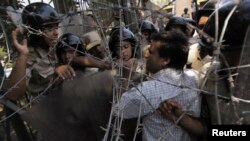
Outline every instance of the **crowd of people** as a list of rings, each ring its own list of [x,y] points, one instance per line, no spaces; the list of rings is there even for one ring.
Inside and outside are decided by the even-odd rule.
[[[12,41],[18,53],[16,62],[10,75],[1,88],[5,98],[15,103],[17,101],[25,97],[27,103],[34,105],[39,102],[35,98],[40,95],[46,96],[52,88],[58,87],[66,81],[73,81],[79,72],[87,76],[107,70],[115,71],[114,76],[118,75],[126,80],[122,84],[121,96],[115,105],[115,115],[125,119],[140,118],[142,123],[142,138],[137,138],[146,141],[152,141],[159,140],[174,141],[207,140],[207,126],[212,125],[237,124],[250,123],[241,114],[241,110],[232,98],[235,86],[237,75],[237,69],[226,69],[239,65],[246,32],[250,24],[250,0],[235,1],[231,0],[218,2],[210,0],[196,13],[195,19],[191,19],[187,8],[182,16],[171,16],[163,29],[157,28],[151,21],[145,20],[138,21],[138,33],[134,33],[122,23],[119,27],[114,27],[107,33],[108,43],[104,41],[103,36],[97,30],[88,32],[81,37],[71,33],[64,33],[59,38],[59,24],[62,20],[56,10],[46,3],[33,3],[25,7],[22,13],[22,23],[30,30],[24,29],[23,35],[28,38],[21,40],[16,39],[20,29],[12,31]],[[41,34],[30,34],[30,31]],[[137,82],[131,84],[131,80]]]

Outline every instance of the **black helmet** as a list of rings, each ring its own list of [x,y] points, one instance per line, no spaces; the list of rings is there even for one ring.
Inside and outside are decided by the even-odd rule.
[[[170,18],[168,23],[165,28],[166,32],[167,31],[171,30],[172,27],[176,25],[181,27],[182,30],[185,34],[186,32],[186,27],[187,29],[186,24],[187,23],[186,20],[182,17],[178,16],[174,16]]]
[[[115,53],[115,49],[114,45],[119,42],[120,42],[120,41],[122,38],[123,42],[125,40],[129,41],[132,45],[134,51],[135,46],[136,48],[137,42],[135,35],[129,30],[125,28],[123,28],[121,29],[122,31],[122,37],[121,39],[120,37],[120,29],[119,29],[114,30],[111,34],[110,36],[109,45],[110,50],[113,54],[113,58],[114,57],[118,56]]]
[[[42,28],[44,26],[52,24],[59,23],[60,22],[58,14],[53,7],[52,7],[48,4],[40,2],[36,2],[38,3],[33,3],[25,7],[22,13],[22,20],[23,24],[27,25],[34,29],[38,30]]]
[[[77,36],[71,33],[66,33],[68,34],[64,34],[60,37],[58,42],[56,46],[56,53],[60,63],[61,61],[62,63],[61,56],[63,49],[71,47],[75,49],[77,49],[77,54],[81,56],[85,55],[83,54],[84,50],[84,46],[80,38]]]
[[[147,30],[151,33],[150,34],[158,32],[158,31],[152,22],[151,22],[147,20],[143,21],[143,22],[139,24],[139,28],[141,32]]]
[[[235,10],[233,14],[230,18],[227,25],[223,39],[224,41],[222,45],[225,47],[224,50],[231,49],[240,49],[242,46],[247,29],[250,24],[250,0],[246,0],[239,2],[239,3],[236,10]],[[227,1],[219,6],[219,27],[218,32],[220,37],[224,23],[228,15],[233,8],[237,3],[234,1]],[[213,37],[215,37],[215,15],[212,15],[209,19],[203,30],[204,32]],[[200,39],[200,44],[205,47],[209,49],[213,49],[213,45],[204,38]]]
[[[215,5],[217,2],[217,0],[208,0],[210,1],[206,2],[204,6],[199,10],[198,9],[196,19],[197,23],[198,23],[201,17],[204,16],[210,16],[213,12],[215,9]]]

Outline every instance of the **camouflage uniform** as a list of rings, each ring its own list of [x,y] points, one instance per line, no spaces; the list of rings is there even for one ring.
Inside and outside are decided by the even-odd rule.
[[[50,55],[49,52],[45,51],[43,48],[39,47],[31,47],[29,50],[29,55],[27,63],[27,70],[26,68],[27,74],[27,94],[30,96],[36,96],[40,93],[44,91],[53,81],[54,77],[54,73],[56,61],[56,59],[55,55]]]

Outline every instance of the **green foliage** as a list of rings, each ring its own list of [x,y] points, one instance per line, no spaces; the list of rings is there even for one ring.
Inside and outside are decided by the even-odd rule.
[[[1,45],[0,48],[0,60],[4,60],[4,58],[7,54],[7,52],[5,52],[3,47]]]
[[[0,61],[5,61],[6,56],[7,58],[7,53],[5,49],[1,46],[0,47]],[[13,66],[13,64],[11,60],[10,63],[9,61],[6,65],[5,63],[6,67],[7,68],[12,68]]]

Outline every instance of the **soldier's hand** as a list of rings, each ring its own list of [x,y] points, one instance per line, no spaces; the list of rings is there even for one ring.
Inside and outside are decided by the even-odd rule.
[[[102,63],[101,68],[108,70],[112,69],[112,64],[108,62],[103,62],[103,65]]]
[[[27,39],[22,40],[22,42],[20,43],[18,42],[17,37],[17,36],[20,31],[20,30],[21,29],[17,28],[13,31],[12,32],[12,37],[15,48],[16,48],[20,55],[27,55],[29,52],[27,44]]]
[[[131,70],[135,70],[137,66],[137,59],[136,58],[132,58],[126,61],[119,59],[116,61],[119,66],[121,65],[119,64],[123,64],[126,70],[127,69],[134,68]]]
[[[56,74],[57,74],[63,79],[73,79],[71,78],[75,77],[75,72],[73,68],[69,65],[60,65],[62,66],[58,66],[55,70]]]
[[[163,116],[167,119],[173,122],[174,122],[181,116],[182,112],[181,106],[174,100],[165,100],[167,101],[163,101],[160,105],[159,109],[158,109]]]
[[[132,68],[133,71],[135,71],[137,67],[138,61],[136,58],[132,58],[127,61],[124,61],[125,68],[126,67],[128,67],[130,70]]]

